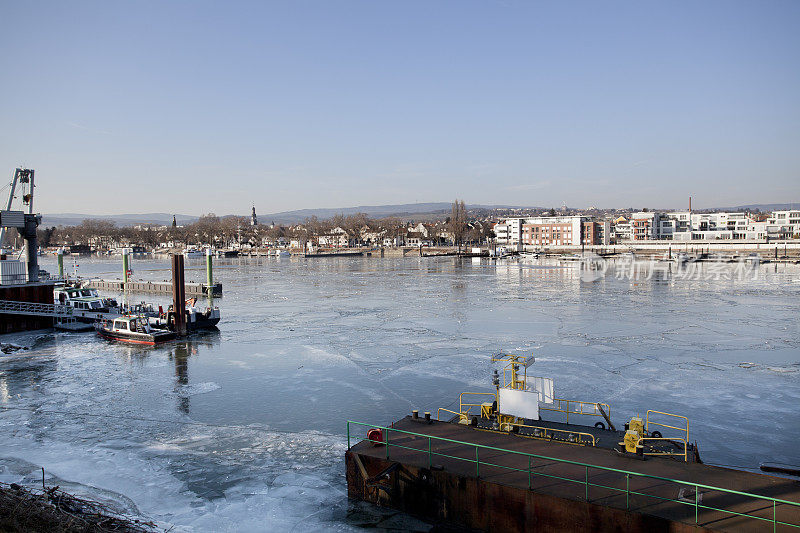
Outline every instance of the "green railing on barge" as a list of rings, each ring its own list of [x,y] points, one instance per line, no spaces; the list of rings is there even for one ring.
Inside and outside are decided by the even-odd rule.
[[[589,487],[596,487],[626,493],[626,509],[630,510],[630,495],[641,496],[686,505],[695,508],[695,525],[701,525],[699,521],[699,510],[716,511],[732,515],[771,523],[775,532],[778,525],[800,529],[800,524],[785,522],[777,519],[777,505],[787,505],[800,511],[800,503],[761,495],[641,473],[561,459],[439,437],[392,428],[347,420],[347,437],[348,451],[351,447],[351,424],[364,427],[380,429],[384,435],[383,442],[379,443],[385,446],[386,460],[390,458],[390,446],[427,454],[428,468],[432,467],[433,456],[448,458],[475,464],[475,476],[480,479],[480,466],[493,467],[519,472],[526,472],[528,476],[528,490],[532,488],[532,477],[545,477],[585,485],[585,500],[589,502]],[[763,517],[702,504],[700,500],[700,489],[750,498],[770,503],[772,508],[772,518]],[[674,499],[630,490],[630,477],[650,479],[672,483],[694,488],[694,502],[683,499]],[[584,479],[580,480],[532,471],[534,459],[549,461],[581,467],[585,469]],[[479,453],[481,449],[527,457],[528,463],[527,469],[501,465],[480,460]],[[589,469],[625,475],[626,489],[589,482]],[[433,442],[445,442],[475,448],[475,459],[459,457],[433,451]],[[390,433],[405,435],[427,439],[427,449],[420,449],[390,442]]]

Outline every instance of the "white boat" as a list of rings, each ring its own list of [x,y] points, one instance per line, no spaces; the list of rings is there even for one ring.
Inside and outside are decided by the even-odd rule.
[[[525,252],[520,252],[519,255],[521,259],[537,259],[541,256],[539,252],[523,251]]]
[[[71,286],[58,286],[54,288],[54,299],[57,304],[66,305],[78,310],[83,310],[97,312],[112,312],[118,308],[118,302],[113,298],[105,298],[101,297],[96,289],[90,288]]]
[[[194,248],[190,248],[185,250],[183,254],[187,258],[201,258],[205,257],[205,251],[201,249]]]
[[[170,340],[175,338],[175,332],[162,329],[155,328],[150,325],[147,317],[131,316],[120,316],[113,319],[102,320],[94,324],[98,334],[107,339],[136,344],[152,345]]]

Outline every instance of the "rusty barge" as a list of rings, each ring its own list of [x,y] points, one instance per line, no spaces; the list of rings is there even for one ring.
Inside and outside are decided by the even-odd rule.
[[[526,376],[533,357],[503,356],[492,359],[507,363],[502,378],[494,371],[495,392],[461,393],[458,412],[440,408],[435,417],[416,411],[386,427],[351,421],[347,423],[346,479],[349,497],[396,509],[428,521],[458,530],[515,532],[528,531],[800,531],[800,482],[791,479],[702,464],[697,444],[689,441],[689,420],[683,416],[651,410],[644,417],[634,416],[618,431],[612,422],[608,404],[555,398],[551,379]],[[576,415],[597,417],[594,425],[575,424]],[[563,421],[544,420],[559,416]]]

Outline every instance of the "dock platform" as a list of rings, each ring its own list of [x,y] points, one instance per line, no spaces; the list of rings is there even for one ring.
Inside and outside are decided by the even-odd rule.
[[[144,293],[172,295],[172,286],[171,282],[149,282],[139,281],[133,282],[129,281],[127,284],[127,291]],[[90,288],[101,290],[123,292],[125,289],[123,280],[90,280],[85,284]],[[205,296],[209,294],[209,289],[208,285],[201,283],[185,283],[185,292],[186,296]],[[215,297],[222,297],[222,283],[216,283],[211,286],[211,295]]]
[[[444,422],[408,417],[382,429],[385,445],[363,440],[350,447],[350,437],[380,427],[349,421],[346,469],[349,496],[400,510],[429,521],[480,531],[621,531],[800,531],[800,481],[656,456],[642,460],[604,448],[553,442]],[[611,440],[617,433],[608,431]]]

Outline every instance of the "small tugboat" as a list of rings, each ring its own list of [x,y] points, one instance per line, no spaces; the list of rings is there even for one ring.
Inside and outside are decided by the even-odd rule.
[[[166,341],[171,340],[175,338],[175,333],[171,331],[151,327],[147,318],[142,316],[120,316],[112,319],[98,321],[95,325],[98,334],[107,339],[135,344],[154,345]]]

